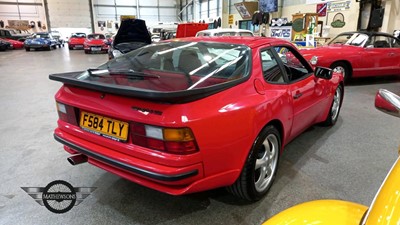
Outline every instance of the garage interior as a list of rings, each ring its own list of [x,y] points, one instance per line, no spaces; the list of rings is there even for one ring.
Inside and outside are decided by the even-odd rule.
[[[343,106],[337,123],[333,128],[313,126],[286,146],[280,158],[278,172],[274,183],[265,197],[258,202],[250,203],[239,200],[222,188],[183,196],[171,196],[139,185],[86,163],[78,166],[71,166],[66,159],[68,155],[52,136],[58,118],[54,96],[61,84],[48,79],[49,74],[86,70],[104,64],[108,59],[106,54],[85,54],[78,50],[70,51],[66,46],[50,51],[40,51],[8,50],[0,53],[1,120],[0,191],[0,224],[259,224],[281,211],[302,202],[320,199],[340,199],[370,205],[384,178],[398,156],[400,124],[398,118],[384,114],[374,108],[375,93],[382,88],[399,94],[400,88],[400,76],[363,78],[353,80],[345,86]],[[244,1],[190,0],[138,0],[134,1],[102,0],[72,1],[52,0],[0,1],[0,19],[4,21],[11,20],[35,21],[34,27],[29,28],[29,32],[58,30],[67,38],[72,32],[85,32],[116,33],[120,15],[132,15],[145,20],[148,26],[157,26],[162,21],[168,24],[203,21],[211,23],[222,17],[222,27],[240,28],[243,20],[234,5]],[[347,23],[344,28],[329,29],[329,38],[345,31],[368,29],[391,33],[400,28],[399,2],[394,0],[378,1],[351,0],[351,9],[343,11]],[[81,204],[64,214],[54,214],[36,203],[21,187],[43,187],[55,180],[66,180],[75,187],[97,187]],[[306,0],[278,0],[278,12],[271,13],[271,17],[291,17],[293,13],[315,11],[315,4],[304,4]],[[368,12],[385,7],[380,28],[371,27]],[[258,29],[258,33],[270,34],[268,29]],[[97,21],[105,21],[105,27]],[[327,20],[332,18],[334,14],[329,14]],[[228,155],[225,163],[229,163]]]

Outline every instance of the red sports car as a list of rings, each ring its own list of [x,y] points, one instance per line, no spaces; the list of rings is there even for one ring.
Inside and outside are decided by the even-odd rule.
[[[4,38],[0,38],[0,40],[3,40],[8,42],[11,43],[12,47],[12,49],[20,49],[24,48],[24,42],[19,41],[11,39]]]
[[[273,38],[251,37],[196,37],[170,40],[142,47],[110,61],[96,68],[85,71],[50,75],[50,80],[61,81],[63,85],[55,96],[59,118],[54,134],[55,139],[64,145],[64,149],[73,155],[68,159],[72,165],[87,162],[137,183],[169,194],[178,195],[227,186],[229,191],[239,197],[249,200],[258,200],[267,192],[273,181],[278,165],[279,156],[286,144],[313,124],[333,125],[337,121],[344,93],[342,75],[329,69],[317,67],[315,71],[290,42]]]
[[[361,77],[387,75],[400,75],[400,40],[389,34],[378,32],[346,32],[340,34],[328,43],[328,45],[312,49],[304,49],[300,50],[303,56],[315,66],[329,67],[333,69],[337,72],[342,72],[346,81],[352,78]]]
[[[86,38],[86,34],[84,33],[72,33],[70,39],[69,37],[68,44],[69,50],[78,49],[83,49],[84,47],[84,43]]]
[[[84,42],[84,50],[86,54],[91,53],[107,53],[109,48],[109,46],[107,40],[103,34],[99,34],[93,33],[95,34],[89,34]]]

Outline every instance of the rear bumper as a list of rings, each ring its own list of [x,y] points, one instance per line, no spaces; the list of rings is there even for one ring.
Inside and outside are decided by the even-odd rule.
[[[197,169],[188,170],[187,172],[183,172],[175,174],[164,174],[158,173],[140,168],[130,164],[122,162],[117,160],[95,152],[80,146],[64,139],[60,137],[56,134],[54,134],[55,140],[72,149],[87,156],[88,157],[107,164],[114,167],[136,174],[152,179],[159,181],[163,181],[170,182],[183,180],[188,178],[193,177],[199,174],[199,170]]]
[[[58,128],[55,129],[54,136],[56,140],[64,145],[64,149],[71,154],[75,154],[80,153],[86,155],[89,163],[110,172],[136,183],[158,191],[173,195],[179,195],[202,191],[217,187],[226,186],[227,180],[233,179],[233,176],[236,176],[238,171],[229,171],[211,176],[205,177],[202,162],[192,163],[185,165],[167,165],[159,164],[157,160],[150,161],[139,158],[98,144],[99,142],[92,142]]]
[[[97,144],[107,141],[102,137],[88,133],[78,133],[75,135],[59,127],[55,129],[54,136],[56,140],[63,144],[66,151],[71,154],[75,154],[80,153],[86,155],[89,163],[133,182],[158,191],[173,195],[180,195],[203,191],[230,185],[235,181],[240,173],[240,169],[225,170],[215,174],[206,175],[204,166],[202,160],[190,160],[185,163],[180,161],[183,157],[179,156],[168,160],[166,156],[156,159],[146,159],[140,152],[136,152],[131,149],[127,150],[132,154],[127,154],[114,146],[116,149]],[[59,126],[63,127],[63,122],[59,122]],[[93,141],[88,141],[90,136]]]

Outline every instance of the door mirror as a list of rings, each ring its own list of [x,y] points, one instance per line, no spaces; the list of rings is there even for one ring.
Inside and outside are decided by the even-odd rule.
[[[400,97],[397,95],[391,92],[384,89],[380,89],[376,94],[375,101],[375,107],[379,110],[391,115],[398,117],[400,117]]]
[[[314,73],[315,77],[316,77],[328,80],[332,78],[333,71],[331,70],[333,69],[322,67],[316,67]]]

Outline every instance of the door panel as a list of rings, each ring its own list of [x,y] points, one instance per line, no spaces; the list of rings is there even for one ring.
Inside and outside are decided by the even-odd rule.
[[[325,82],[327,82],[326,80],[315,78],[313,74],[310,74],[307,78],[299,81],[290,85],[290,90],[292,95],[293,101],[293,125],[291,135],[293,137],[298,135],[306,129],[316,123],[318,118],[320,117],[320,113],[324,111],[323,109],[329,107],[328,102],[326,96],[328,94],[324,87],[326,87]]]

